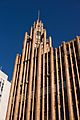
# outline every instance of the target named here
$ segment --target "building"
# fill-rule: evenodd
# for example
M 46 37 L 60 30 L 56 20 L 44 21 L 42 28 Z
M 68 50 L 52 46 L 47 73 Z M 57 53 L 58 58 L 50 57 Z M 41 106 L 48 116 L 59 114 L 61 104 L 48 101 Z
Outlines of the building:
M 8 102 L 9 95 L 10 87 L 10 82 L 6 79 L 8 79 L 8 77 L 5 73 L 0 70 L 0 120 L 5 120 L 6 118 L 6 114 Z
M 50 36 L 47 40 L 46 35 L 46 29 L 44 29 L 42 21 L 38 19 L 36 23 L 35 21 L 33 27 L 31 27 L 30 34 L 26 32 L 24 37 L 24 41 L 22 49 L 22 53 L 21 55 L 17 54 L 15 62 L 11 88 L 10 93 L 8 108 L 7 109 L 6 120 L 79 120 L 80 114 L 80 37 L 76 37 L 75 39 L 71 41 L 66 43 L 64 42 L 57 48 L 53 49 L 52 45 L 51 38 Z

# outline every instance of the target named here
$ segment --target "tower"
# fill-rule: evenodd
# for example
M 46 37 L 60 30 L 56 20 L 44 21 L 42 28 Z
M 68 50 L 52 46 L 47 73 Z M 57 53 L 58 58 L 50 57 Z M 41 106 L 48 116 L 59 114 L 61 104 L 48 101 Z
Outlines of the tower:
M 53 50 L 51 37 L 50 36 L 47 40 L 46 35 L 46 29 L 44 29 L 43 24 L 39 18 L 36 23 L 35 21 L 34 24 L 30 31 L 30 35 L 26 32 L 24 37 L 24 41 L 22 49 L 22 53 L 21 55 L 17 54 L 15 62 L 10 93 L 9 101 L 8 106 L 6 117 L 6 120 L 69 120 L 73 120 L 76 118 L 79 120 L 80 112 L 79 104 L 80 84 L 80 77 L 79 73 L 80 71 L 79 67 L 80 63 L 80 55 L 79 57 L 80 51 L 80 47 L 79 45 L 80 41 L 80 37 L 78 37 L 74 40 L 70 42 L 67 43 L 63 42 L 59 48 L 54 48 Z M 76 75 L 77 81 L 75 78 Z M 72 55 L 74 56 L 72 59 Z

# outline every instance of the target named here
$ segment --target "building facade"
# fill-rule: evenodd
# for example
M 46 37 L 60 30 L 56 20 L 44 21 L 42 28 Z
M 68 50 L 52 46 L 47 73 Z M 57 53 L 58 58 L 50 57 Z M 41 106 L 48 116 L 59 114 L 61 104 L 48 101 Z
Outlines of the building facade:
M 21 55 L 17 54 L 15 62 L 13 74 L 11 87 L 10 92 L 9 100 L 6 117 L 6 120 L 79 120 L 80 118 L 80 37 L 76 37 L 75 39 L 71 41 L 66 43 L 64 42 L 57 48 L 53 49 L 51 37 L 50 36 L 47 40 L 46 35 L 46 29 L 44 29 L 43 24 L 38 18 L 37 22 L 34 22 L 33 28 L 32 26 L 29 35 L 26 31 L 24 38 L 24 41 L 22 49 L 22 53 Z
M 6 114 L 8 102 L 9 95 L 10 87 L 10 82 L 6 79 L 8 79 L 8 77 L 5 73 L 0 70 L 0 120 L 5 120 L 6 118 Z

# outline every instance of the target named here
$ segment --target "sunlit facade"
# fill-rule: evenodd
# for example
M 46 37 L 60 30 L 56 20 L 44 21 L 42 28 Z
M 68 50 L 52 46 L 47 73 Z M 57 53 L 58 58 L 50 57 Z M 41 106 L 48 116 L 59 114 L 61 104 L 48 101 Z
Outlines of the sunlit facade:
M 47 40 L 46 35 L 46 29 L 44 29 L 43 24 L 38 18 L 37 22 L 34 22 L 33 28 L 32 26 L 29 35 L 26 31 L 24 38 L 23 46 L 22 49 L 22 53 L 21 55 L 17 54 L 15 62 L 13 74 L 11 87 L 9 100 L 6 117 L 6 120 L 79 120 L 80 116 L 80 37 L 76 37 L 75 39 L 68 42 L 64 42 L 57 48 L 53 48 L 52 45 L 52 41 L 50 36 Z

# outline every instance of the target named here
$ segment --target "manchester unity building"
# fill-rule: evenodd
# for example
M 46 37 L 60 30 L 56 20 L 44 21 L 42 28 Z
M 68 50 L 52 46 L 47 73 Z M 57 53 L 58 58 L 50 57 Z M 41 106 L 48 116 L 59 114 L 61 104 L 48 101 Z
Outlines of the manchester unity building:
M 46 35 L 46 29 L 44 29 L 43 24 L 39 18 L 34 24 L 32 28 L 31 26 L 30 35 L 26 32 L 24 36 L 24 40 L 21 55 L 17 54 L 15 62 L 12 80 L 7 111 L 6 116 L 6 120 L 80 120 L 80 37 L 78 36 L 72 40 L 68 42 L 64 42 L 57 48 L 53 48 L 52 45 L 52 41 L 50 36 L 47 40 Z

